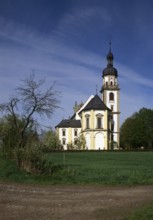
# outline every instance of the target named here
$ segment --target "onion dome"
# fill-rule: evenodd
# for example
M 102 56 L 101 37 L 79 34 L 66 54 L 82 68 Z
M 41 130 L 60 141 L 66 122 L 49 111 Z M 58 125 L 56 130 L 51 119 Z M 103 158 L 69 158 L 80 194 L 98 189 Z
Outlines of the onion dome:
M 108 52 L 107 59 L 108 63 L 107 66 L 103 71 L 103 77 L 109 75 L 113 75 L 117 77 L 118 75 L 117 69 L 113 67 L 113 61 L 114 57 L 111 51 L 111 44 L 110 42 L 109 54 Z

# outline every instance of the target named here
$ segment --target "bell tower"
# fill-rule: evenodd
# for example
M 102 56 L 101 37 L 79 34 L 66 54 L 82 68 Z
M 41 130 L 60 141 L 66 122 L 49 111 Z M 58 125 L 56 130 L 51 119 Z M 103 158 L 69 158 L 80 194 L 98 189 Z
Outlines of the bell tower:
M 106 106 L 111 109 L 111 116 L 110 141 L 111 142 L 110 145 L 113 146 L 114 149 L 118 149 L 120 145 L 120 135 L 119 131 L 120 127 L 120 90 L 118 82 L 118 74 L 117 69 L 113 67 L 113 61 L 114 57 L 111 51 L 111 43 L 109 43 L 109 52 L 107 56 L 107 67 L 103 70 L 102 75 L 102 87 L 100 92 L 102 93 L 102 99 Z

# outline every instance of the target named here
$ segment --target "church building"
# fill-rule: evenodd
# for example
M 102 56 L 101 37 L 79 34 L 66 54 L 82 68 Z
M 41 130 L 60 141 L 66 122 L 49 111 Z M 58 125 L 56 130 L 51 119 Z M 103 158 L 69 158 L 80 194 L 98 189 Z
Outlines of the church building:
M 111 43 L 110 45 L 109 52 L 107 56 L 107 67 L 103 70 L 102 74 L 102 78 L 101 97 L 97 95 L 91 95 L 86 102 L 79 105 L 75 102 L 74 111 L 74 115 L 69 119 L 62 120 L 56 127 L 56 131 L 60 140 L 64 150 L 72 149 L 89 150 L 104 150 L 119 149 L 120 143 L 119 123 L 120 115 L 120 109 L 119 105 L 120 97 L 120 90 L 118 82 L 118 74 L 117 69 L 113 67 L 113 61 L 114 57 L 111 51 Z

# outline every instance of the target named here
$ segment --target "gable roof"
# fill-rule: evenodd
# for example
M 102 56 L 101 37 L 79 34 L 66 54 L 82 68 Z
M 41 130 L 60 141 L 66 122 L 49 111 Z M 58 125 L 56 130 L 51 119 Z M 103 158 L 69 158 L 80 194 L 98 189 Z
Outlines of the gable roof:
M 95 110 L 106 110 L 111 111 L 103 102 L 100 97 L 96 94 L 90 101 L 82 110 L 81 113 L 82 111 Z
M 83 110 L 86 106 L 91 100 L 94 96 L 92 94 L 88 99 L 78 111 L 72 115 L 71 119 L 74 119 L 79 120 L 80 118 L 79 113 L 82 112 L 82 108 Z
M 55 129 L 56 127 L 61 128 L 69 128 L 67 127 L 76 128 L 81 128 L 81 121 L 79 120 L 69 119 L 66 119 L 62 120 L 57 126 L 56 124 Z

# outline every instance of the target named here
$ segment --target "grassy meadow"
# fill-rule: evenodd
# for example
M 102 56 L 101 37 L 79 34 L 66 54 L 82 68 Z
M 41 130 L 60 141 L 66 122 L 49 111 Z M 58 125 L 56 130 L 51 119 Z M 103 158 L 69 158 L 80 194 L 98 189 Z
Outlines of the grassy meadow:
M 58 183 L 59 182 L 64 181 L 65 183 L 98 184 L 123 185 L 146 184 L 153 184 L 153 152 L 106 152 L 98 151 L 96 152 L 70 152 L 56 153 L 48 155 L 52 161 L 56 164 L 60 164 L 64 166 L 60 173 L 58 171 L 54 176 Z
M 4 159 L 0 154 L 0 180 L 7 181 L 11 181 L 31 183 L 54 184 L 92 184 L 115 185 L 126 185 L 153 184 L 153 152 L 108 152 L 96 151 L 92 152 L 88 151 L 82 152 L 67 152 L 54 152 L 46 154 L 47 159 L 52 161 L 56 168 L 54 172 L 51 176 L 36 175 L 28 174 L 24 172 L 19 170 L 16 166 L 15 162 Z
M 152 220 L 153 218 L 153 204 L 149 204 L 151 205 L 147 205 L 142 208 L 139 208 L 134 211 L 126 218 L 124 219 L 127 220 Z

